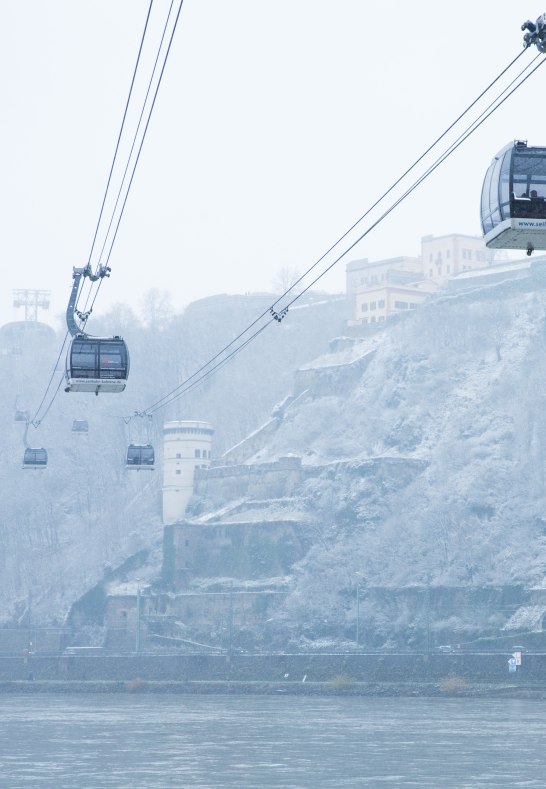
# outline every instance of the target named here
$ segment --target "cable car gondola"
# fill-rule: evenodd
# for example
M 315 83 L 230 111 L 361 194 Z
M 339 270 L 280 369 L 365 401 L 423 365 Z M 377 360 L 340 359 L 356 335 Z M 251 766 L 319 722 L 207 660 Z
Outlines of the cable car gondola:
M 72 337 L 66 360 L 66 381 L 65 392 L 93 392 L 97 395 L 101 392 L 121 392 L 125 389 L 129 371 L 129 354 L 126 344 L 120 336 L 106 337 L 93 337 L 83 332 L 76 322 L 76 314 L 84 326 L 91 311 L 84 313 L 77 310 L 78 294 L 82 278 L 89 278 L 92 283 L 109 275 L 110 270 L 108 266 L 100 266 L 94 275 L 89 264 L 83 268 L 73 268 L 73 284 L 66 313 L 67 327 Z
M 536 249 L 546 249 L 546 147 L 528 147 L 526 141 L 518 140 L 507 145 L 496 155 L 487 172 L 483 183 L 481 199 L 481 219 L 484 238 L 487 248 L 526 249 L 528 256 Z
M 99 338 L 81 334 L 73 338 L 66 358 L 66 392 L 121 392 L 125 389 L 129 371 L 129 355 L 127 347 L 123 339 L 118 336 L 106 338 Z
M 74 420 L 72 424 L 72 432 L 81 433 L 88 433 L 88 424 L 87 420 Z
M 126 458 L 126 468 L 134 470 L 154 470 L 155 466 L 155 456 L 154 447 L 150 444 L 130 444 L 127 449 Z
M 24 453 L 23 464 L 23 469 L 43 469 L 47 467 L 48 455 L 46 449 L 42 448 L 26 448 Z

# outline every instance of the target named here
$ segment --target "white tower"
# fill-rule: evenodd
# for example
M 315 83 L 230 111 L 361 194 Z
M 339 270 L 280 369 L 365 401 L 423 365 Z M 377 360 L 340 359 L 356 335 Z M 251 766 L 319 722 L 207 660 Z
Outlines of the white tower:
M 163 489 L 163 524 L 171 523 L 183 518 L 188 503 L 194 491 L 194 472 L 196 467 L 208 467 L 211 459 L 212 438 L 214 431 L 210 423 L 198 421 L 172 421 L 166 423 L 163 428 L 164 442 Z

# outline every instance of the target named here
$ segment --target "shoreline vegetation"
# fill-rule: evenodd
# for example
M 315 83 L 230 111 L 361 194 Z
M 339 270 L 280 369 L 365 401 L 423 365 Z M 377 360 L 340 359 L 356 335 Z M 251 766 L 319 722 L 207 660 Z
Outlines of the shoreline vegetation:
M 0 694 L 18 693 L 22 694 L 49 693 L 69 694 L 96 693 L 238 695 L 275 695 L 401 697 L 457 697 L 520 698 L 546 700 L 546 683 L 518 681 L 503 683 L 476 683 L 465 681 L 462 677 L 450 676 L 441 681 L 419 682 L 357 682 L 348 677 L 340 676 L 325 682 L 311 682 L 297 681 L 283 682 L 219 680 L 213 681 L 182 680 L 157 681 L 138 678 L 128 680 L 18 680 L 0 681 Z

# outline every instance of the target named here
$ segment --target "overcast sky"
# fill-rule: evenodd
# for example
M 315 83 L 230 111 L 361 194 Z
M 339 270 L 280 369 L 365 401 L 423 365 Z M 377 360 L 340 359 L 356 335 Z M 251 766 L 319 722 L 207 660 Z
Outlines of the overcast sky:
M 99 313 L 122 301 L 138 309 L 143 294 L 152 287 L 168 290 L 177 309 L 198 298 L 224 292 L 270 291 L 280 268 L 306 270 L 331 245 L 522 49 L 521 23 L 546 9 L 534 2 L 524 5 L 506 0 L 448 3 L 348 0 L 185 0 L 153 116 L 111 258 L 112 276 L 103 287 L 94 309 Z M 73 267 L 87 262 L 148 7 L 146 0 L 3 0 L 0 39 L 2 125 L 0 153 L 1 265 L 0 324 L 23 316 L 10 305 L 12 288 L 44 288 L 52 291 L 51 323 L 65 309 Z M 521 137 L 536 145 L 546 145 L 543 99 L 546 81 L 546 68 L 539 70 L 445 165 L 350 253 L 318 287 L 337 293 L 344 289 L 346 260 L 419 254 L 421 236 L 459 232 L 479 235 L 479 201 L 482 178 L 492 157 L 506 142 Z M 155 0 L 140 82 L 135 86 L 135 98 L 141 100 L 170 0 Z M 522 67 L 537 54 L 533 48 L 517 61 Z

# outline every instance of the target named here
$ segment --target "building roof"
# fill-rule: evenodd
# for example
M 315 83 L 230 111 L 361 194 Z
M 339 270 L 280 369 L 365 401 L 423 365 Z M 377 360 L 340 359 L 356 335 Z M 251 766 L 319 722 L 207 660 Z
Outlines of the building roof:
M 408 256 L 399 256 L 394 258 L 372 261 L 365 259 L 357 260 L 347 263 L 346 268 L 347 272 L 368 268 L 372 268 L 377 266 L 390 265 L 395 266 L 395 265 L 409 260 L 418 261 L 418 257 Z

